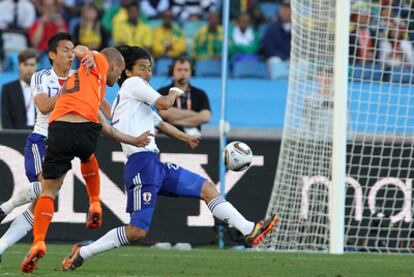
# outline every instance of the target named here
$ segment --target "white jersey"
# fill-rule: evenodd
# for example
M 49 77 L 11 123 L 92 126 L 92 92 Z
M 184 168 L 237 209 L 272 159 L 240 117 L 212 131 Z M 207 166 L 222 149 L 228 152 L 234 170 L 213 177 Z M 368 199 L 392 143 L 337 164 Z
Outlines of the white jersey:
M 125 80 L 117 94 L 115 102 L 112 108 L 112 126 L 124 133 L 136 137 L 148 130 L 149 130 L 153 135 L 156 127 L 163 121 L 152 109 L 152 107 L 161 96 L 158 92 L 153 89 L 146 81 L 139 77 L 131 77 Z M 127 158 L 133 153 L 145 151 L 159 152 L 154 137 L 151 137 L 150 142 L 147 146 L 141 148 L 126 144 L 121 144 L 123 151 Z
M 59 94 L 61 87 L 58 80 L 65 80 L 68 78 L 61 78 L 57 76 L 53 69 L 46 69 L 37 72 L 32 75 L 31 82 L 31 86 L 33 98 L 42 93 L 48 94 L 48 97 L 53 97 Z M 48 120 L 51 113 L 45 114 L 47 115 L 42 114 L 36 104 L 36 120 L 33 132 L 40 134 L 47 137 L 48 133 Z M 71 70 L 68 76 L 74 72 Z

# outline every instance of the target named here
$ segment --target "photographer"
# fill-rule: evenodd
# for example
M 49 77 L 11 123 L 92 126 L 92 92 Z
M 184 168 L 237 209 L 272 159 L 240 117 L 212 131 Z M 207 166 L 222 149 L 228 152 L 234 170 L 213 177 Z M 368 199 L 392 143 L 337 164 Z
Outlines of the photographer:
M 163 119 L 189 135 L 197 136 L 201 137 L 201 125 L 209 122 L 211 118 L 211 113 L 210 104 L 206 93 L 202 90 L 195 87 L 190 84 L 190 79 L 193 74 L 194 76 L 194 69 L 191 64 L 191 61 L 186 57 L 176 57 L 173 61 L 169 69 L 169 76 L 173 77 L 173 82 L 168 86 L 159 89 L 158 92 L 163 95 L 167 95 L 170 88 L 173 87 L 177 87 L 181 89 L 185 92 L 184 96 L 177 98 L 173 107 L 167 110 L 160 111 L 160 114 Z

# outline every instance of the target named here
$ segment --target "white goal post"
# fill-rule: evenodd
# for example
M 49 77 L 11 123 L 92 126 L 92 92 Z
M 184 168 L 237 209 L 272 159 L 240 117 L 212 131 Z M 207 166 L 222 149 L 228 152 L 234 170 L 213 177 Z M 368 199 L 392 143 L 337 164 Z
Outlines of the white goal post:
M 412 213 L 412 181 L 414 177 L 414 53 L 411 33 L 414 26 L 414 11 L 410 1 L 364 0 L 292 0 L 292 32 L 289 85 L 282 142 L 273 190 L 270 198 L 267 214 L 278 213 L 281 219 L 274 231 L 264 239 L 258 248 L 279 251 L 319 251 L 339 254 L 350 251 L 412 253 L 414 248 L 414 233 Z

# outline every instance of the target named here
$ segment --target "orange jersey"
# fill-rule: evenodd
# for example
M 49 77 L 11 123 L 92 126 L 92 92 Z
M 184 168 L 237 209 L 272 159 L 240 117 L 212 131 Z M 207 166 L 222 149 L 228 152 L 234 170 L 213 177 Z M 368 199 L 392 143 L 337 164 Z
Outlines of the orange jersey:
M 105 94 L 106 84 L 106 77 L 109 66 L 106 57 L 98 52 L 93 52 L 96 67 L 90 69 L 89 76 L 87 73 L 85 65 L 81 65 L 77 72 L 74 73 L 70 76 L 62 87 L 54 108 L 49 119 L 49 124 L 59 118 L 67 114 L 77 114 L 94 123 L 99 123 L 98 114 L 101 102 Z

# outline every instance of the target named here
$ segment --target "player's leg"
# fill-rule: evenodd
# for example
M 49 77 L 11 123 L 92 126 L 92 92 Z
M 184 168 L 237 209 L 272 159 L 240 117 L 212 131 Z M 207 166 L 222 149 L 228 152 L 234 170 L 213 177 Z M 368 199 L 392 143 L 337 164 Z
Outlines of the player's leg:
M 245 244 L 250 247 L 258 244 L 264 237 L 268 233 L 273 229 L 279 218 L 276 214 L 266 220 L 262 220 L 255 222 L 249 221 L 229 202 L 222 197 L 218 192 L 214 184 L 209 181 L 206 181 L 201 188 L 200 198 L 204 200 L 215 217 L 233 226 L 243 234 L 245 238 Z
M 87 243 L 83 242 L 77 243 L 72 247 L 71 252 L 62 262 L 62 269 L 65 271 L 74 270 L 80 267 L 87 260 L 95 255 L 123 246 L 127 245 L 135 241 L 139 241 L 145 237 L 147 233 L 147 231 L 136 227 L 131 225 L 119 227 L 113 229 L 109 231 L 103 236 L 96 241 L 91 243 Z
M 30 202 L 40 196 L 41 190 L 41 184 L 38 180 L 38 176 L 39 176 L 42 170 L 42 164 L 45 153 L 45 137 L 39 134 L 32 133 L 27 137 L 26 144 L 24 149 L 25 169 L 26 175 L 30 183 L 30 184 L 16 193 L 8 200 L 0 206 L 0 222 L 15 208 L 22 205 Z
M 248 220 L 229 202 L 219 194 L 214 184 L 199 175 L 175 165 L 167 162 L 166 167 L 167 176 L 160 192 L 162 195 L 165 191 L 176 195 L 186 197 L 200 198 L 205 201 L 210 210 L 215 217 L 233 226 L 241 232 L 245 237 L 245 241 L 246 245 L 251 246 L 258 244 L 263 239 L 264 235 L 271 231 L 278 219 L 276 215 L 265 221 L 261 220 L 257 222 L 253 222 Z
M 12 197 L 1 205 L 0 206 L 0 222 L 10 213 L 17 207 L 31 202 L 37 198 L 40 194 L 41 190 L 41 186 L 40 182 L 32 182 L 23 189 L 14 194 Z
M 34 217 L 33 230 L 34 240 L 33 245 L 26 256 L 21 267 L 21 270 L 26 273 L 31 273 L 36 266 L 39 259 L 43 257 L 46 253 L 46 247 L 45 240 L 48 229 L 49 226 L 54 214 L 54 200 L 58 193 L 63 182 L 65 175 L 64 175 L 56 179 L 46 179 L 42 181 L 42 186 L 43 190 L 40 196 L 37 200 L 34 212 Z
M 143 239 L 148 232 L 157 200 L 157 195 L 161 185 L 159 184 L 154 184 L 154 180 L 162 180 L 163 176 L 158 173 L 163 171 L 157 169 L 157 163 L 153 163 L 156 158 L 156 154 L 152 155 L 144 155 L 138 155 L 130 157 L 124 169 L 124 181 L 127 194 L 127 210 L 130 214 L 131 219 L 129 225 L 112 229 L 96 241 L 88 245 L 75 245 L 72 249 L 71 254 L 62 261 L 63 270 L 74 270 L 83 264 L 84 261 L 97 254 Z
M 128 194 L 127 192 L 128 198 L 127 210 L 139 207 L 140 208 L 130 213 L 131 220 L 129 225 L 115 228 L 108 232 L 96 241 L 87 245 L 83 243 L 78 243 L 73 246 L 70 254 L 62 261 L 62 269 L 65 271 L 74 270 L 81 266 L 88 259 L 97 254 L 105 252 L 115 248 L 118 248 L 143 239 L 146 235 L 149 229 L 156 203 L 156 198 L 150 200 L 152 204 L 147 207 L 140 207 L 139 206 L 138 201 L 143 201 L 144 193 L 153 192 L 153 189 L 144 189 L 142 193 L 137 190 L 130 190 Z
M 31 183 L 27 187 L 16 194 L 7 202 L 2 206 L 8 215 L 12 210 L 14 208 L 30 201 L 30 200 L 37 199 L 41 192 L 41 184 L 37 181 L 41 179 L 41 169 L 40 165 L 43 161 L 45 149 L 45 137 L 39 134 L 31 133 L 27 138 L 24 151 L 26 176 Z M 4 252 L 4 251 L 26 236 L 29 231 L 33 229 L 34 214 L 33 216 L 35 202 L 32 202 L 29 208 L 24 212 L 15 218 L 7 230 L 0 239 L 0 257 Z M 2 219 L 0 215 L 0 223 Z
M 30 208 L 15 218 L 7 230 L 0 239 L 0 258 L 4 251 L 13 245 L 26 236 L 31 229 L 32 231 L 34 218 L 33 213 Z
M 67 171 L 71 170 L 71 160 L 75 157 L 77 152 L 76 146 L 79 145 L 76 139 L 78 131 L 72 125 L 61 122 L 55 122 L 49 125 L 49 134 L 45 157 L 42 167 L 42 173 L 43 177 L 42 184 L 42 192 L 37 201 L 34 212 L 34 220 L 33 229 L 34 241 L 33 245 L 26 256 L 21 266 L 21 271 L 28 273 L 32 272 L 36 266 L 38 261 L 46 252 L 46 248 L 45 239 L 49 226 L 54 214 L 54 200 L 58 193 L 62 184 Z M 89 152 L 89 158 L 92 152 Z
M 98 162 L 94 154 L 92 154 L 88 161 L 81 163 L 81 169 L 84 180 L 85 179 L 87 191 L 89 198 L 89 206 L 88 219 L 86 224 L 88 229 L 94 229 L 99 228 L 102 224 L 102 211 L 100 199 L 100 182 L 99 167 Z
M 199 175 L 171 163 L 167 163 L 166 166 L 167 176 L 160 192 L 160 194 L 168 194 L 168 192 L 174 195 L 186 197 L 200 198 L 204 200 L 215 217 L 227 223 L 232 225 L 240 231 L 244 235 L 251 233 L 256 223 L 246 220 L 233 206 L 233 205 L 220 196 L 215 187 L 212 183 Z

